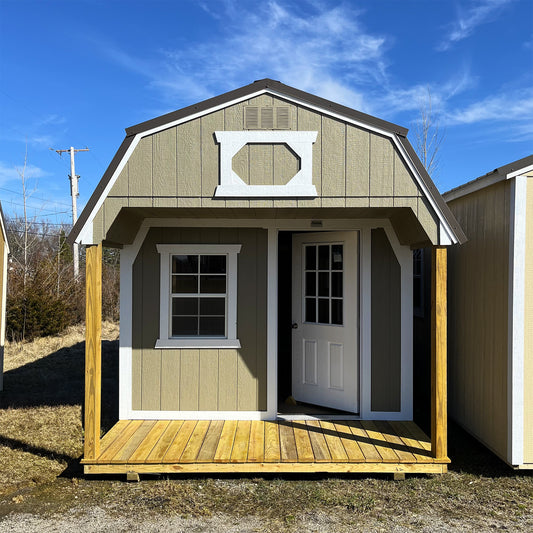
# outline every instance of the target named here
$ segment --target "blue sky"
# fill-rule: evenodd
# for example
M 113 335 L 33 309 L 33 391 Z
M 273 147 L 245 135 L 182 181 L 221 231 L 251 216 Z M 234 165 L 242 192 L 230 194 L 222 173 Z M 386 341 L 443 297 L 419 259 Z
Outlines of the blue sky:
M 76 156 L 76 172 L 81 176 L 79 206 L 84 206 L 121 142 L 126 127 L 260 79 L 268 77 L 409 128 L 413 145 L 421 106 L 430 91 L 434 116 L 444 134 L 435 181 L 442 192 L 533 152 L 533 0 L 300 0 L 296 1 L 206 0 L 63 0 L 0 0 L 0 199 L 7 214 L 21 213 L 21 187 L 17 169 L 22 167 L 27 145 L 31 214 L 58 222 L 70 220 L 69 161 L 49 149 L 90 148 Z

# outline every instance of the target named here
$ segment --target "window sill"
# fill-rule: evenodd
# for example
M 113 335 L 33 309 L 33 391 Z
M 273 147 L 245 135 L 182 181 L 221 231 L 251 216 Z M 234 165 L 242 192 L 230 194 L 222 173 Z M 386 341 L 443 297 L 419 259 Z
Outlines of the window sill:
M 192 348 L 205 349 L 217 348 L 226 349 L 232 348 L 237 349 L 241 348 L 240 340 L 236 339 L 204 338 L 206 339 L 197 338 L 199 339 L 183 338 L 173 338 L 171 339 L 159 339 L 156 341 L 155 348 L 166 349 Z

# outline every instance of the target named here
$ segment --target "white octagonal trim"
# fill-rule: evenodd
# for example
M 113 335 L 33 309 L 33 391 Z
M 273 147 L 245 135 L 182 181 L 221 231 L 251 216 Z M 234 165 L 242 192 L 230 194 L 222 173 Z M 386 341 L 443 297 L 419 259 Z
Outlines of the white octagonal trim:
M 317 131 L 253 131 L 216 131 L 215 136 L 220 145 L 220 184 L 215 191 L 215 197 L 317 197 L 317 191 L 312 182 L 312 145 L 316 141 Z M 261 144 L 286 143 L 301 159 L 301 168 L 286 185 L 248 185 L 233 171 L 232 164 L 233 158 L 243 146 L 250 143 Z

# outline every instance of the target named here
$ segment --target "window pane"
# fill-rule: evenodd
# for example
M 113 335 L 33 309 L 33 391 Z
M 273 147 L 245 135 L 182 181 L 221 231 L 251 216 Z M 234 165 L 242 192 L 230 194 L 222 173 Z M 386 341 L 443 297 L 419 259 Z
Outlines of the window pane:
M 200 293 L 204 294 L 215 293 L 222 293 L 222 294 L 226 292 L 226 275 L 202 275 L 200 278 Z
M 316 273 L 314 272 L 306 272 L 305 275 L 306 282 L 305 291 L 305 295 L 308 296 L 316 296 Z
M 332 263 L 332 270 L 343 270 L 343 245 L 332 245 L 331 259 Z
M 226 255 L 201 255 L 200 258 L 200 273 L 217 273 L 226 274 Z
M 319 299 L 318 308 L 318 322 L 321 323 L 327 324 L 330 322 L 329 317 L 329 299 L 321 299 L 323 298 Z
M 172 273 L 198 273 L 198 255 L 172 255 Z
M 308 322 L 316 322 L 316 299 L 314 298 L 306 298 L 305 301 L 305 321 Z
M 186 275 L 172 275 L 172 293 L 198 293 L 198 276 Z
M 220 316 L 225 317 L 225 298 L 200 298 L 200 315 L 205 316 Z
M 305 249 L 305 269 L 308 270 L 316 270 L 316 246 L 306 246 Z
M 200 322 L 199 335 L 225 336 L 225 317 L 200 317 Z
M 198 317 L 172 317 L 172 336 L 198 336 Z
M 331 294 L 334 297 L 343 297 L 343 272 L 332 272 L 332 278 L 331 285 L 332 283 Z
M 339 299 L 333 299 L 331 302 L 331 307 L 332 317 L 331 322 L 332 324 L 341 325 L 343 324 L 343 300 Z
M 198 298 L 172 298 L 172 315 L 198 315 Z
M 329 295 L 329 272 L 319 272 L 318 295 L 321 296 L 328 297 Z
M 322 245 L 318 247 L 318 260 L 319 270 L 328 270 L 329 268 L 329 245 Z

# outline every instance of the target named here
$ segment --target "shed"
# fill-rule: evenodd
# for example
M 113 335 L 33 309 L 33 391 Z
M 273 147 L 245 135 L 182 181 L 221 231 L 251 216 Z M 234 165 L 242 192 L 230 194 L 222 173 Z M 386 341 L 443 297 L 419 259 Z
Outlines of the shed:
M 0 202 L 0 391 L 3 391 L 3 378 L 4 356 L 5 331 L 6 325 L 6 308 L 7 286 L 7 270 L 9 249 L 4 215 Z
M 450 416 L 507 463 L 516 468 L 533 468 L 533 154 L 492 171 L 443 195 L 468 237 L 466 245 L 451 250 L 449 262 L 449 305 L 450 313 L 449 330 Z
M 266 78 L 246 86 L 127 129 L 124 140 L 68 238 L 87 246 L 87 351 L 84 464 L 86 473 L 160 472 L 445 472 L 448 461 L 446 445 L 446 247 L 464 240 L 463 233 L 408 142 L 404 128 Z M 413 421 L 413 315 L 412 248 L 432 247 L 435 294 L 433 325 L 433 428 L 430 440 Z M 102 245 L 120 247 L 120 363 L 119 422 L 100 439 L 100 275 Z

